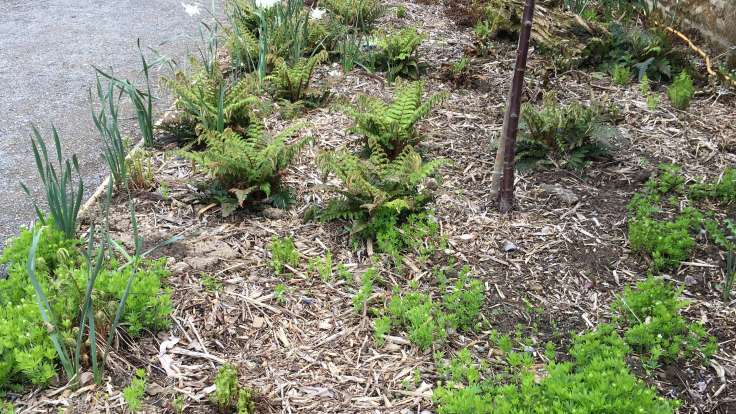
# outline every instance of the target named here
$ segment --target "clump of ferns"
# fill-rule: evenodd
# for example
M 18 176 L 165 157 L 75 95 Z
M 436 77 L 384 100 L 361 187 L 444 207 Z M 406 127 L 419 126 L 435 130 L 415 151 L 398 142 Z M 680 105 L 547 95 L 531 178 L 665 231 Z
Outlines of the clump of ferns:
M 386 227 L 387 222 L 396 225 L 403 223 L 411 215 L 423 212 L 427 203 L 431 201 L 433 197 L 426 184 L 432 178 L 437 176 L 438 169 L 447 162 L 441 159 L 425 162 L 412 146 L 407 146 L 392 160 L 375 139 L 369 138 L 370 158 L 361 158 L 346 150 L 319 153 L 316 162 L 326 179 L 332 173 L 342 184 L 338 186 L 326 185 L 328 190 L 337 194 L 322 210 L 310 210 L 307 218 L 317 218 L 323 221 L 346 220 L 352 222 L 351 234 L 355 237 L 363 239 L 374 238 Z
M 232 83 L 228 83 L 219 67 L 211 73 L 200 67 L 196 67 L 191 76 L 178 71 L 174 78 L 165 80 L 165 84 L 172 92 L 175 98 L 175 106 L 181 113 L 176 122 L 176 126 L 166 128 L 170 130 L 177 128 L 176 132 L 181 138 L 192 137 L 197 137 L 205 131 L 210 130 L 222 132 L 227 127 L 242 133 L 249 125 L 253 110 L 260 102 L 255 94 L 258 89 L 257 81 L 252 76 L 245 76 Z M 193 60 L 192 65 L 199 65 Z
M 519 138 L 516 151 L 517 167 L 523 169 L 552 164 L 559 164 L 576 169 L 582 169 L 593 160 L 607 156 L 613 148 L 618 134 L 615 128 L 609 122 L 613 116 L 602 104 L 584 105 L 575 101 L 566 105 L 559 102 L 554 94 L 546 94 L 540 107 L 528 104 L 522 106 L 519 127 Z
M 325 101 L 329 94 L 329 90 L 316 90 L 310 87 L 315 68 L 318 64 L 322 63 L 328 59 L 328 52 L 322 51 L 309 58 L 301 58 L 293 64 L 288 64 L 285 60 L 280 58 L 276 61 L 275 66 L 271 74 L 266 78 L 270 85 L 275 98 L 287 101 L 293 104 L 305 105 L 308 109 L 316 107 Z
M 444 101 L 447 97 L 447 93 L 437 93 L 423 100 L 424 82 L 411 82 L 397 88 L 393 101 L 388 103 L 376 98 L 365 96 L 359 98 L 357 106 L 345 108 L 345 112 L 354 119 L 354 125 L 350 131 L 363 137 L 367 152 L 371 152 L 369 142 L 374 141 L 390 159 L 394 159 L 403 152 L 404 148 L 408 146 L 414 146 L 420 142 L 422 138 L 416 128 L 416 123 L 427 116 L 434 107 Z
M 415 27 L 406 27 L 398 32 L 389 35 L 385 34 L 379 36 L 377 40 L 378 52 L 376 53 L 375 62 L 377 68 L 386 72 L 388 80 L 392 83 L 398 77 L 415 80 L 419 78 L 427 65 L 419 63 L 418 51 L 420 46 L 426 37 L 418 31 Z
M 224 217 L 230 214 L 237 208 L 249 204 L 268 202 L 279 208 L 287 208 L 292 202 L 292 192 L 282 185 L 282 179 L 287 168 L 295 157 L 312 138 L 308 136 L 301 138 L 290 144 L 286 141 L 296 134 L 304 125 L 291 126 L 275 136 L 271 136 L 260 121 L 253 117 L 242 135 L 229 127 L 222 131 L 212 130 L 204 130 L 200 138 L 206 146 L 203 151 L 183 151 L 182 155 L 193 161 L 197 168 L 212 179 L 206 185 L 209 195 L 221 202 Z

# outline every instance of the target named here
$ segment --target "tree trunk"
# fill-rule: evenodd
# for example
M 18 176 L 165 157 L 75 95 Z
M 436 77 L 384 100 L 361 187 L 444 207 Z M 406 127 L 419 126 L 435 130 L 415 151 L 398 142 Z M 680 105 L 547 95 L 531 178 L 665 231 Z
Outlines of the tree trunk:
M 518 131 L 522 89 L 527 60 L 532 22 L 535 4 L 535 0 L 526 0 L 524 9 L 515 65 L 506 113 L 504 119 L 503 130 L 494 168 L 493 181 L 493 189 L 497 189 L 499 210 L 503 213 L 510 211 L 514 203 L 514 177 L 516 136 Z

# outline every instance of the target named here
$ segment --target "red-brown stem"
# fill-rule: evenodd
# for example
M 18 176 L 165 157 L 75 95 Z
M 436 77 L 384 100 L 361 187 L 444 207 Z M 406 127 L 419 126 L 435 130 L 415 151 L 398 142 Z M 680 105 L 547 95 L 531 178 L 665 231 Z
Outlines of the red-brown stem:
M 501 138 L 504 142 L 503 147 L 503 175 L 498 196 L 499 209 L 502 213 L 506 213 L 512 209 L 514 204 L 514 183 L 515 153 L 516 139 L 518 128 L 522 89 L 526 67 L 533 16 L 535 5 L 535 0 L 526 0 L 523 15 L 516 60 L 506 114 Z

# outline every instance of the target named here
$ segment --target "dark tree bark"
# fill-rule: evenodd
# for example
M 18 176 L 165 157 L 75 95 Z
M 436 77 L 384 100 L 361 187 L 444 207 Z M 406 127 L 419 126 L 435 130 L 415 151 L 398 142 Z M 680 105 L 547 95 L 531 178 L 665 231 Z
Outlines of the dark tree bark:
M 526 68 L 532 22 L 535 5 L 535 0 L 525 0 L 524 9 L 515 65 L 506 113 L 504 119 L 503 130 L 496 157 L 496 162 L 494 166 L 493 185 L 492 191 L 497 192 L 499 210 L 504 214 L 512 209 L 514 204 L 514 179 L 516 136 L 517 136 L 524 76 Z

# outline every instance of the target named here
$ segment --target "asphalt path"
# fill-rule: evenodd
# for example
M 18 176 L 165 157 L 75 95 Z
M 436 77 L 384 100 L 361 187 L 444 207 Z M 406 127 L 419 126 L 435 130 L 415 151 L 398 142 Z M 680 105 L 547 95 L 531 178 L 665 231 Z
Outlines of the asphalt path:
M 88 196 L 106 175 L 106 168 L 101 157 L 101 141 L 92 121 L 88 92 L 95 82 L 94 66 L 114 71 L 115 76 L 141 81 L 141 64 L 135 39 L 140 39 L 149 56 L 162 55 L 183 62 L 188 53 L 195 51 L 199 42 L 200 21 L 207 18 L 213 5 L 210 1 L 148 0 L 0 0 L 0 248 L 8 237 L 17 234 L 19 227 L 31 223 L 35 216 L 31 202 L 18 184 L 25 182 L 37 198 L 42 198 L 30 142 L 31 125 L 37 125 L 45 137 L 50 137 L 52 122 L 59 131 L 65 155 L 77 154 Z M 131 111 L 124 113 L 124 133 L 135 138 L 138 133 Z M 170 72 L 167 66 L 154 71 L 154 80 Z M 161 99 L 156 104 L 158 109 L 168 106 L 166 97 L 159 95 Z

